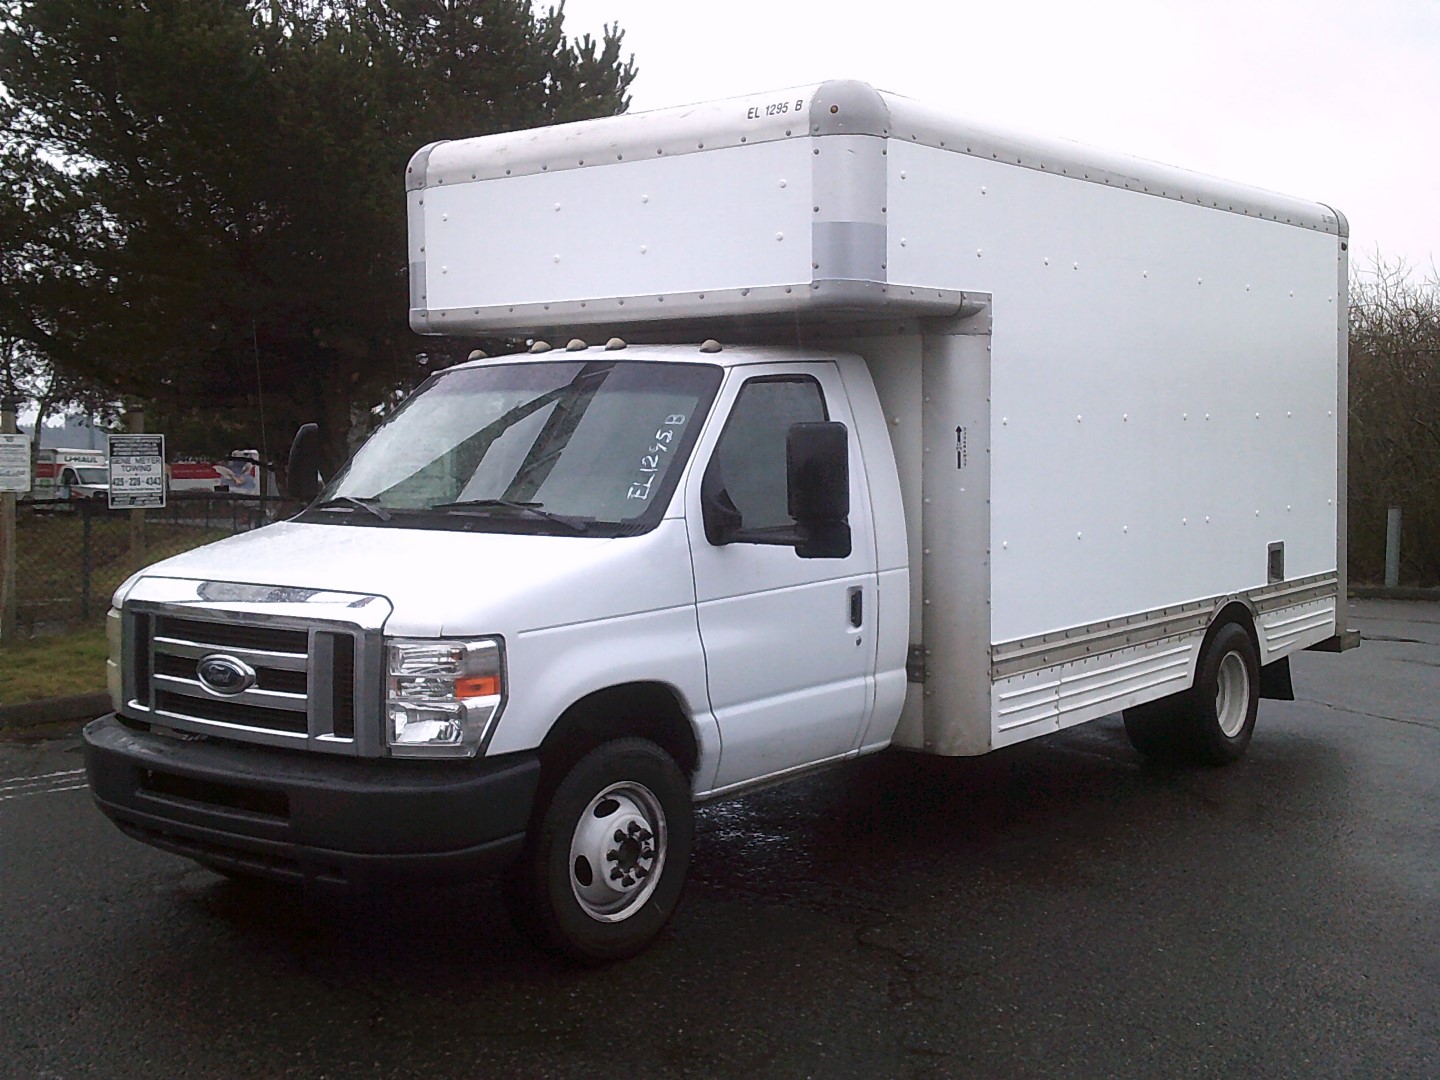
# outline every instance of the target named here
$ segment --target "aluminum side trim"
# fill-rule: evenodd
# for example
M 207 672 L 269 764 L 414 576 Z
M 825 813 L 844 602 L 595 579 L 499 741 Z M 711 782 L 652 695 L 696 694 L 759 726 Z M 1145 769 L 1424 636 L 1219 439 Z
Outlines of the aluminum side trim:
M 991 646 L 991 680 L 995 681 L 1042 670 L 1089 657 L 1204 631 L 1224 604 L 1239 600 L 1256 615 L 1338 596 L 1337 574 L 1329 573 L 1265 586 L 1236 594 L 1218 596 Z

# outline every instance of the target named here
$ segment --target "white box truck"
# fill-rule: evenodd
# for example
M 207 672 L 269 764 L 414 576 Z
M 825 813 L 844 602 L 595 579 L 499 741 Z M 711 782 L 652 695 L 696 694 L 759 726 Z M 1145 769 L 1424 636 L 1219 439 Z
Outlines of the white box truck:
M 97 804 L 129 834 L 229 873 L 325 882 L 467 877 L 500 868 L 516 920 L 541 943 L 590 961 L 631 955 L 654 937 L 676 906 L 692 842 L 692 807 L 894 746 L 939 755 L 978 755 L 1117 711 L 1142 755 L 1177 762 L 1224 764 L 1246 750 L 1260 697 L 1289 694 L 1288 657 L 1298 649 L 1345 647 L 1346 222 L 1333 209 L 1156 165 L 960 121 L 854 82 L 833 82 L 752 98 L 429 145 L 408 166 L 411 323 L 421 333 L 508 337 L 532 343 L 513 355 L 474 359 L 428 379 L 296 518 L 156 564 L 121 586 L 111 611 L 113 712 L 86 728 L 87 766 Z
M 39 448 L 36 453 L 35 477 L 31 497 L 37 502 L 68 502 L 78 500 L 106 500 L 109 492 L 108 457 L 105 450 L 59 448 Z

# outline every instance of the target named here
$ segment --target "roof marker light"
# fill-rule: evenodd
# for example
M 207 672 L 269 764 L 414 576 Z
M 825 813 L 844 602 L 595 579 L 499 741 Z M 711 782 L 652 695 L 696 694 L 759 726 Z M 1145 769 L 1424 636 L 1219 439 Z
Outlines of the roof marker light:
M 722 352 L 722 346 L 716 339 L 708 339 L 700 345 L 699 350 L 702 354 L 710 354 Z
M 588 346 L 586 342 L 581 339 L 576 338 L 569 341 L 566 346 L 566 352 L 576 352 L 585 350 Z
M 616 351 L 625 349 L 628 345 L 624 340 L 618 337 L 613 337 L 606 342 L 605 349 L 608 351 Z

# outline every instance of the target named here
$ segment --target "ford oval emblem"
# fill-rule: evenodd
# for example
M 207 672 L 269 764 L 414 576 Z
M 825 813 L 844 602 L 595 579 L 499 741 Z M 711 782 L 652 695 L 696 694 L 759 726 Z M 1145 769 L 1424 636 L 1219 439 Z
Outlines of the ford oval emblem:
M 224 696 L 236 696 L 253 686 L 256 681 L 256 672 L 252 667 L 235 657 L 222 654 L 212 654 L 204 657 L 197 664 L 197 677 L 204 688 L 214 694 Z

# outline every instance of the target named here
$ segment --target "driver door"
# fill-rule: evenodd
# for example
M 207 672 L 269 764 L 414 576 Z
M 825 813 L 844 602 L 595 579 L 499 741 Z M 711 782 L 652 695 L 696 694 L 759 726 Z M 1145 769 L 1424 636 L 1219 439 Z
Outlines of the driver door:
M 836 368 L 827 364 L 738 367 L 731 372 L 719 407 L 729 412 L 718 434 L 707 433 L 687 490 L 687 517 L 710 702 L 719 727 L 722 749 L 715 790 L 843 756 L 855 750 L 872 706 L 875 646 L 876 555 L 853 424 Z M 852 545 L 844 558 L 800 559 L 795 550 L 786 496 L 786 440 L 791 423 L 828 420 L 843 422 L 849 431 Z M 739 513 L 745 538 L 718 545 L 707 538 L 702 488 L 722 492 L 727 513 Z

